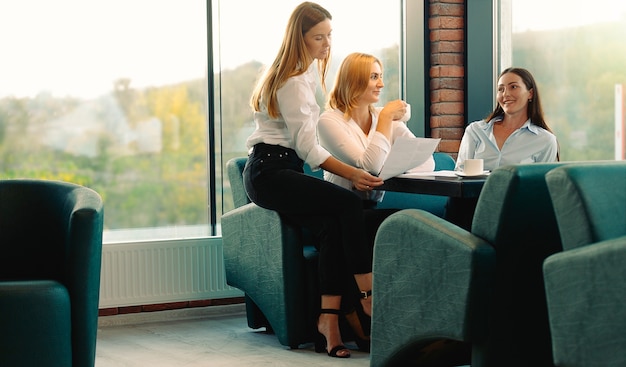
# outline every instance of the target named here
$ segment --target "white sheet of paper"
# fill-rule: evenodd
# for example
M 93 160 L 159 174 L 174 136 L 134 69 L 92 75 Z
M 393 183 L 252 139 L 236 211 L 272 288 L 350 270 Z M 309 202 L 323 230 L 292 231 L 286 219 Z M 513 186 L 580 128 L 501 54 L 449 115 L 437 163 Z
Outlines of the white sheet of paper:
M 455 171 L 449 170 L 439 170 L 441 171 L 423 172 L 414 172 L 404 173 L 396 176 L 402 178 L 413 178 L 430 179 L 434 179 L 437 177 L 458 177 Z
M 449 177 L 456 178 L 463 177 L 457 171 L 451 170 L 438 170 L 440 171 L 424 172 L 410 172 L 401 174 L 396 177 L 403 178 L 409 178 L 430 179 L 434 179 L 437 177 Z M 487 172 L 480 176 L 482 177 L 487 176 L 491 173 Z
M 438 145 L 441 139 L 410 137 L 398 137 L 395 141 L 379 175 L 383 180 L 400 175 L 411 169 L 423 164 L 434 152 Z

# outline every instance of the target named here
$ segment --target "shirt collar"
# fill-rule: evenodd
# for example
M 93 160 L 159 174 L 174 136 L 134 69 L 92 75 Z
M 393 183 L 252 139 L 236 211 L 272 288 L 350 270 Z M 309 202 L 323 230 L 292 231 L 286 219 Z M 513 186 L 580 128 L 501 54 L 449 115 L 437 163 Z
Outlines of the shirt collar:
M 520 130 L 525 129 L 537 135 L 539 131 L 539 126 L 536 125 L 531 123 L 531 119 L 529 118 L 520 128 Z M 503 116 L 502 115 L 494 118 L 487 123 L 485 125 L 483 128 L 485 131 L 489 130 L 493 130 L 493 126 L 495 122 L 498 122 L 503 120 Z

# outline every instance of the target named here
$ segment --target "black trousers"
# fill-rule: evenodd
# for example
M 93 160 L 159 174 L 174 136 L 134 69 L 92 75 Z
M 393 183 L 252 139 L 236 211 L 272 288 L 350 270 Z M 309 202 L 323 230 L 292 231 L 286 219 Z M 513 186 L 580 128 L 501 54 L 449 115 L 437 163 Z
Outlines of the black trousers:
M 244 169 L 244 185 L 247 193 L 251 200 L 261 207 L 277 211 L 286 220 L 309 230 L 318 238 L 320 289 L 321 293 L 327 295 L 344 295 L 354 290 L 354 274 L 364 274 L 372 271 L 372 259 L 373 249 L 366 239 L 363 204 L 361 199 L 353 192 L 331 183 L 303 173 L 303 163 L 294 150 L 280 146 L 261 143 L 255 145 Z

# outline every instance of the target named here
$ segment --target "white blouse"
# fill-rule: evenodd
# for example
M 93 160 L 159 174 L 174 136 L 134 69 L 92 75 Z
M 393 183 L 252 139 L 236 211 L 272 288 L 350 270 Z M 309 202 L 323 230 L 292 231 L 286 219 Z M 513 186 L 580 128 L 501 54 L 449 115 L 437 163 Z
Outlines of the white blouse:
M 468 125 L 462 138 L 456 164 L 457 169 L 462 165 L 465 159 L 476 158 L 484 159 L 484 170 L 493 170 L 501 166 L 517 164 L 525 164 L 539 162 L 553 162 L 557 160 L 558 145 L 556 136 L 544 129 L 531 123 L 530 118 L 522 126 L 511 134 L 506 140 L 501 150 L 498 147 L 493 131 L 494 123 L 503 119 L 499 117 L 487 122 L 483 120 L 474 122 Z
M 335 157 L 345 163 L 365 170 L 375 175 L 379 174 L 396 138 L 404 136 L 414 137 L 413 133 L 409 130 L 405 123 L 400 121 L 392 121 L 391 142 L 382 134 L 376 131 L 378 116 L 383 107 L 377 107 L 372 115 L 372 122 L 370 132 L 366 135 L 354 120 L 345 121 L 344 114 L 339 110 L 326 111 L 321 115 L 318 127 L 318 136 L 321 145 Z M 326 180 L 348 189 L 352 189 L 352 182 L 342 177 L 325 171 L 324 176 Z M 419 171 L 433 171 L 435 166 L 434 160 L 431 156 L 425 163 L 410 170 L 414 172 Z
M 277 92 L 277 98 L 280 114 L 276 119 L 269 116 L 266 105 L 262 103 L 261 110 L 254 113 L 254 118 L 256 129 L 247 140 L 246 145 L 250 152 L 255 144 L 260 143 L 279 145 L 294 149 L 300 158 L 310 165 L 312 170 L 318 170 L 320 165 L 332 155 L 318 144 L 316 129 L 319 117 L 320 109 L 315 96 L 318 78 L 315 63 L 312 63 L 305 73 L 288 79 L 284 85 Z

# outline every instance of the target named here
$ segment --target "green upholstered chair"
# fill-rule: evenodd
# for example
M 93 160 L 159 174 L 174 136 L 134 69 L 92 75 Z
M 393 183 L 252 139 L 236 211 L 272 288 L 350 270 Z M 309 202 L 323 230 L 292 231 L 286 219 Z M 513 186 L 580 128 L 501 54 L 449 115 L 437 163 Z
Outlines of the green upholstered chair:
M 626 308 L 623 303 L 626 296 L 626 161 L 606 161 L 564 166 L 548 173 L 546 177 L 560 229 L 564 251 L 548 257 L 544 263 L 544 272 L 555 364 L 563 367 L 616 366 L 626 366 Z
M 561 250 L 560 237 L 544 174 L 560 164 L 535 164 L 500 167 L 491 173 L 481 191 L 470 232 L 425 211 L 409 209 L 393 214 L 383 222 L 376 237 L 374 259 L 373 308 L 370 366 L 408 366 L 421 357 L 416 352 L 438 340 L 452 340 L 471 345 L 471 366 L 552 366 L 552 359 L 549 329 L 541 266 L 546 257 Z
M 248 326 L 254 329 L 265 327 L 276 335 L 281 344 L 297 349 L 301 344 L 314 340 L 316 315 L 319 302 L 317 287 L 317 253 L 310 238 L 300 228 L 282 220 L 277 212 L 262 208 L 250 202 L 244 189 L 242 172 L 247 158 L 234 158 L 227 162 L 227 171 L 233 197 L 235 208 L 222 216 L 222 236 L 225 268 L 227 283 L 244 291 L 245 295 Z
M 248 326 L 254 329 L 265 327 L 274 332 L 282 345 L 296 348 L 301 344 L 313 341 L 316 334 L 315 326 L 319 301 L 319 294 L 317 286 L 317 252 L 313 238 L 305 231 L 284 221 L 276 212 L 261 208 L 250 202 L 244 189 L 242 173 L 247 158 L 233 158 L 227 162 L 227 171 L 233 197 L 235 208 L 222 216 L 222 235 L 225 267 L 227 283 L 244 291 L 245 295 Z M 387 192 L 381 206 L 388 208 L 403 205 L 415 206 L 442 215 L 446 202 L 445 198 L 427 195 L 391 193 Z M 454 169 L 454 160 L 444 153 L 435 153 L 436 169 Z M 322 178 L 323 170 L 312 172 L 305 163 L 305 173 Z
M 100 196 L 93 190 L 70 183 L 40 180 L 14 179 L 0 181 L 0 313 L 0 366 L 23 367 L 66 367 L 70 366 L 94 367 L 95 359 L 102 246 L 103 206 Z

